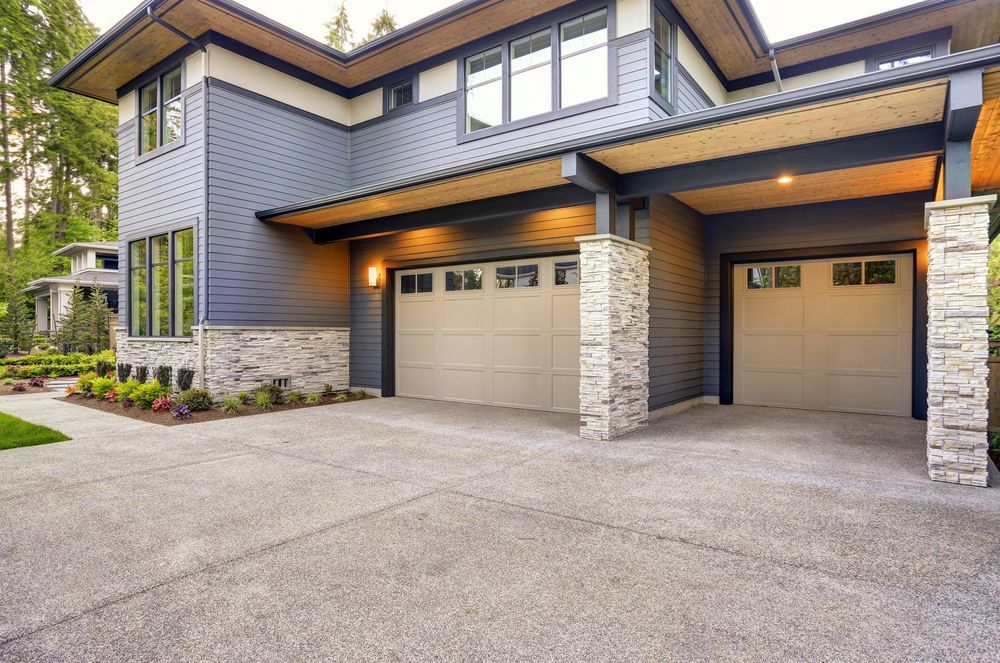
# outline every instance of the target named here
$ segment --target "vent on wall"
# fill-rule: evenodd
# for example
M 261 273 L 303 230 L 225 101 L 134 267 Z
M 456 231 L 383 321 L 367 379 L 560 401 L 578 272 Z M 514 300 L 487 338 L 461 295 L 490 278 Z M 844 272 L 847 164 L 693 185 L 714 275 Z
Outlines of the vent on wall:
M 271 380 L 272 385 L 285 389 L 290 388 L 290 378 L 286 377 L 280 378 L 275 378 Z

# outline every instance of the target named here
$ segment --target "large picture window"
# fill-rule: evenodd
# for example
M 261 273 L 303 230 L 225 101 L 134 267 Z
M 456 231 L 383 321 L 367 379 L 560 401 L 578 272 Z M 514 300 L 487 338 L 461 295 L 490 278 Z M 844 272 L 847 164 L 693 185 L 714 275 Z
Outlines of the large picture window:
M 466 132 L 472 132 L 499 125 L 503 120 L 502 52 L 500 46 L 472 56 L 466 60 L 466 91 L 465 95 L 466 117 Z
M 129 332 L 133 336 L 168 337 L 186 337 L 191 335 L 194 322 L 194 296 L 195 284 L 194 261 L 194 235 L 192 229 L 185 229 L 131 242 L 129 246 Z
M 159 78 L 139 88 L 139 114 L 140 118 L 139 141 L 139 153 L 143 154 L 178 140 L 182 137 L 183 116 L 181 96 L 181 70 L 179 66 L 159 76 Z
M 560 107 L 564 108 L 607 96 L 608 92 L 607 82 L 608 60 L 607 44 L 608 38 L 608 17 L 606 8 L 561 24 L 560 29 Z
M 511 69 L 510 84 L 510 119 L 513 121 L 551 111 L 552 107 L 551 83 L 552 79 L 551 54 L 551 30 L 547 29 L 510 43 L 510 65 Z

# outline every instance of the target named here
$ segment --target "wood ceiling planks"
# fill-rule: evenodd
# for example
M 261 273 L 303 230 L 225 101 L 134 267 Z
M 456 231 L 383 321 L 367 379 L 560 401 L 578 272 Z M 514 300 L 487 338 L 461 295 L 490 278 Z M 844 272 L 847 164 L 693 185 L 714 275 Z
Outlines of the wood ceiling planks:
M 795 178 L 792 183 L 783 185 L 773 180 L 762 181 L 675 193 L 675 197 L 704 214 L 715 214 L 886 195 L 923 190 L 929 190 L 933 187 L 938 157 L 928 156 L 909 160 L 802 175 Z
M 471 175 L 436 183 L 373 196 L 358 200 L 339 203 L 329 207 L 273 219 L 275 222 L 311 228 L 327 227 L 346 223 L 390 216 L 540 189 L 566 185 L 561 173 L 561 159 L 550 159 Z
M 982 194 L 1000 190 L 1000 98 L 995 97 L 983 103 L 972 144 L 972 189 L 974 194 Z
M 737 121 L 593 151 L 586 154 L 620 173 L 629 173 L 840 138 L 940 121 L 942 117 L 947 81 L 942 79 L 793 109 L 766 116 Z

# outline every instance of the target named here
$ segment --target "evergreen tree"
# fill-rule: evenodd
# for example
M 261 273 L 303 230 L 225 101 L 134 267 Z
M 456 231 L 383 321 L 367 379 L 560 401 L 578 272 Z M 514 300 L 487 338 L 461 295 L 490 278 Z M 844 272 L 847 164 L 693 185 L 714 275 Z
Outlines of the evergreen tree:
M 351 47 L 351 38 L 353 31 L 349 24 L 349 20 L 346 9 L 345 1 L 341 0 L 338 10 L 334 18 L 325 24 L 328 31 L 325 41 L 330 46 L 342 52 L 348 51 Z
M 31 349 L 34 329 L 34 321 L 26 297 L 21 291 L 20 285 L 9 278 L 5 280 L 3 313 L 0 317 L 0 335 L 12 342 L 15 348 L 27 351 Z
M 367 34 L 358 45 L 361 45 L 372 41 L 397 29 L 396 19 L 387 9 L 383 8 L 373 21 Z
M 107 305 L 105 292 L 101 289 L 95 279 L 91 287 L 90 294 L 87 300 L 86 313 L 86 319 L 89 332 L 87 342 L 92 345 L 95 353 L 110 347 L 110 336 L 109 318 L 111 311 Z
M 87 310 L 87 304 L 82 287 L 78 281 L 72 289 L 67 307 L 58 320 L 58 328 L 55 333 L 55 339 L 58 345 L 67 352 L 87 351 L 87 340 L 90 329 L 90 316 Z

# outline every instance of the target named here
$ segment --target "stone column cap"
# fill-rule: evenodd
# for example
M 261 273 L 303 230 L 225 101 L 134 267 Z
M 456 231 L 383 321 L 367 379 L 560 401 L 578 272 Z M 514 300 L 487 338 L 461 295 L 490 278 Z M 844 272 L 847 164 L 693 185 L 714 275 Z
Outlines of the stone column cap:
M 593 235 L 575 237 L 574 240 L 578 243 L 583 243 L 609 240 L 624 244 L 647 252 L 651 252 L 651 246 L 612 234 L 597 234 Z
M 986 205 L 988 210 L 992 209 L 998 198 L 997 194 L 986 195 L 955 199 L 950 199 L 925 203 L 925 220 L 933 210 L 956 208 L 979 205 Z

